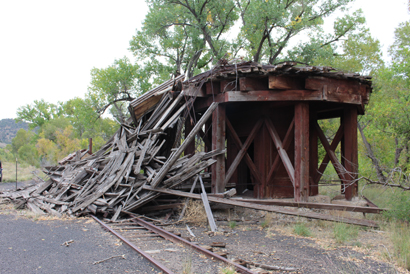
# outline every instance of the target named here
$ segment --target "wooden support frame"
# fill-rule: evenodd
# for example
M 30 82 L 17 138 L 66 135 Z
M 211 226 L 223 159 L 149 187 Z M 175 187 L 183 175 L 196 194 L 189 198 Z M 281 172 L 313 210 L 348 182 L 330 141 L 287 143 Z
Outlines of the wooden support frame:
M 342 122 L 344 126 L 344 132 L 342 142 L 342 151 L 343 163 L 346 170 L 346 174 L 345 179 L 342 186 L 347 200 L 352 200 L 353 197 L 357 196 L 358 192 L 358 185 L 357 181 L 358 175 L 358 153 L 357 130 L 357 108 L 350 106 L 345 106 Z
M 267 126 L 268 131 L 278 151 L 278 153 L 280 157 L 281 158 L 286 170 L 293 185 L 295 188 L 295 171 L 293 166 L 280 138 L 272 122 L 269 118 L 265 118 L 265 123 Z
M 261 183 L 261 179 L 256 167 L 248 153 L 245 151 L 246 152 L 244 156 L 245 157 L 245 161 L 249 168 L 251 173 L 254 177 L 257 182 L 257 183 Z M 229 120 L 227 118 L 226 123 L 227 127 L 232 138 L 232 139 L 238 148 L 240 150 L 243 146 L 243 145 Z
M 319 189 L 318 182 L 315 181 L 316 177 L 318 174 L 318 163 L 319 161 L 318 156 L 319 158 L 318 151 L 318 136 L 314 126 L 314 122 L 317 121 L 317 113 L 311 109 L 310 110 L 310 120 L 309 127 L 310 125 L 309 140 L 310 149 L 309 152 L 309 186 L 310 184 L 309 192 L 309 196 L 314 196 L 319 194 Z
M 295 131 L 294 137 L 295 143 L 295 168 L 294 191 L 294 196 L 295 202 L 300 202 L 298 201 L 307 202 L 308 201 L 309 191 L 309 103 L 302 102 L 296 104 L 294 109 Z
M 259 120 L 253 128 L 251 132 L 247 138 L 245 142 L 239 149 L 240 149 L 237 155 L 228 170 L 225 177 L 224 186 L 228 183 L 234 172 L 238 166 L 245 154 L 247 154 L 247 150 L 254 139 L 256 135 L 263 123 L 263 120 Z M 229 131 L 237 136 L 231 124 L 229 122 Z M 239 143 L 235 142 L 239 145 L 240 141 L 239 139 Z
M 225 134 L 226 122 L 226 112 L 224 104 L 219 104 L 215 111 L 213 112 L 212 117 L 212 150 L 224 150 L 225 148 L 226 132 Z M 215 157 L 217 162 L 212 166 L 212 183 L 211 185 L 212 193 L 220 193 L 224 192 L 225 184 L 224 186 L 225 178 L 225 156 L 226 155 L 222 154 Z
M 335 154 L 334 150 L 332 150 L 326 137 L 317 122 L 316 121 L 315 126 L 316 130 L 318 134 L 319 138 L 325 149 L 338 175 L 342 182 L 346 181 L 345 175 L 347 174 L 345 167 L 340 163 Z

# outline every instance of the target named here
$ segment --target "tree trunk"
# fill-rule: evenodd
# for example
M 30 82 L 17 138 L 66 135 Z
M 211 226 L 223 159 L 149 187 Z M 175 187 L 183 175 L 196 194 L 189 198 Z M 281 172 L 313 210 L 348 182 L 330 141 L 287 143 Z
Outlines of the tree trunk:
M 357 124 L 357 126 L 358 128 L 362 137 L 363 142 L 366 148 L 367 154 L 367 155 L 372 161 L 373 165 L 376 170 L 377 175 L 378 179 L 381 183 L 387 183 L 387 178 L 384 176 L 382 168 L 381 168 L 378 160 L 375 156 L 372 149 L 370 144 L 367 140 L 365 134 L 364 136 L 363 128 L 360 123 L 359 121 Z

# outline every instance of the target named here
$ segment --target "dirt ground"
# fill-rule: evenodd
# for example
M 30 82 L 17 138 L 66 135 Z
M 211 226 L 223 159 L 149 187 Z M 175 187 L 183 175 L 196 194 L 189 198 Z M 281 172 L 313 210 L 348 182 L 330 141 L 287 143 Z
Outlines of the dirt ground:
M 202 245 L 209 245 L 214 242 L 222 242 L 226 244 L 225 248 L 214 248 L 214 251 L 226 252 L 229 260 L 240 259 L 250 262 L 298 269 L 290 272 L 253 269 L 262 273 L 410 273 L 396 266 L 389 251 L 391 247 L 388 238 L 388 231 L 363 228 L 356 228 L 357 232 L 356 236 L 343 242 L 337 242 L 333 236 L 335 223 L 247 209 L 233 208 L 215 210 L 214 214 L 219 232 L 209 232 L 204 215 L 193 222 L 176 223 L 164 226 L 165 229 L 180 232 L 182 236 Z M 104 231 L 90 219 L 59 219 L 36 216 L 26 211 L 15 211 L 11 205 L 0 204 L 0 255 L 2 259 L 0 265 L 0 273 L 54 273 L 58 271 L 62 273 L 125 273 L 158 273 L 138 255 L 107 232 Z M 158 247 L 159 241 L 143 241 L 140 246 L 144 251 L 155 250 L 162 261 L 172 261 L 172 253 Z M 310 235 L 306 237 L 299 236 L 295 231 L 295 225 L 300 225 L 308 230 Z M 124 254 L 128 257 L 124 261 L 120 256 L 94 266 L 93 262 L 114 256 Z M 214 270 L 207 270 L 206 273 L 222 273 L 221 268 L 216 266 Z M 62 243 L 71 239 L 75 242 L 69 247 L 61 246 Z M 196 269 L 193 261 L 192 273 L 205 273 L 200 269 Z M 0 183 L 0 191 L 13 186 Z M 187 223 L 196 237 L 191 236 L 186 227 Z

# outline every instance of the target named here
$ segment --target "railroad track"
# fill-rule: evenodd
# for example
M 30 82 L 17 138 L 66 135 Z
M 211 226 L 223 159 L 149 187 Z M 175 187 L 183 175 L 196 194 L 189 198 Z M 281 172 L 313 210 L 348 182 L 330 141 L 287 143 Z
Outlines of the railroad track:
M 191 271 L 195 273 L 220 273 L 221 269 L 230 267 L 234 268 L 237 272 L 249 274 L 254 273 L 247 268 L 238 264 L 232 262 L 223 257 L 187 240 L 176 235 L 140 218 L 134 218 L 114 223 L 106 223 L 100 220 L 96 216 L 91 216 L 105 229 L 112 233 L 148 260 L 162 273 L 182 273 Z

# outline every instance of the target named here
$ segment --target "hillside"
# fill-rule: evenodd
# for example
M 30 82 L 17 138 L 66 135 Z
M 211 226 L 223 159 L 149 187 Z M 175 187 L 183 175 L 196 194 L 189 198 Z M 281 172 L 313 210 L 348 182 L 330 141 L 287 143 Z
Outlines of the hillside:
M 24 122 L 22 122 L 16 123 L 14 119 L 3 119 L 1 120 L 0 121 L 0 143 L 10 144 L 12 139 L 16 136 L 17 131 L 22 128 L 26 130 L 28 130 L 28 124 Z

